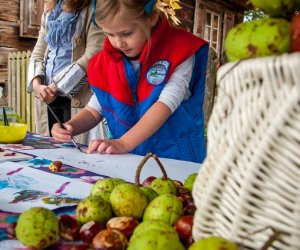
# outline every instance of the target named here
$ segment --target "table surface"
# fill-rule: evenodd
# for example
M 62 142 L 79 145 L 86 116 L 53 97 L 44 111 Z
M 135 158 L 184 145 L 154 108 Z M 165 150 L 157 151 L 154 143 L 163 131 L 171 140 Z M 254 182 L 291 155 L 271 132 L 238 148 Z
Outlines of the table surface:
M 129 182 L 134 182 L 136 168 L 144 157 L 131 154 L 119 155 L 115 155 L 89 154 L 81 153 L 70 143 L 58 144 L 52 138 L 41 136 L 36 134 L 28 133 L 22 144 L 1 144 L 0 148 L 8 149 L 17 152 L 32 155 L 33 159 L 19 162 L 15 164 L 22 164 L 23 171 L 38 173 L 41 175 L 51 175 L 55 174 L 54 178 L 66 178 L 72 181 L 81 181 L 83 186 L 86 184 L 87 188 L 83 188 L 81 195 L 85 197 L 89 195 L 89 183 L 90 187 L 98 180 L 103 178 L 114 177 L 121 178 Z M 197 172 L 201 165 L 194 163 L 182 161 L 161 158 L 160 160 L 165 168 L 169 178 L 183 181 L 189 174 Z M 17 241 L 9 240 L 7 236 L 6 231 L 10 224 L 17 221 L 20 212 L 8 212 L 2 209 L 4 202 L 0 203 L 0 249 L 19 249 L 23 246 Z M 160 177 L 162 174 L 155 160 L 151 158 L 146 163 L 143 169 L 140 178 L 140 182 L 150 175 Z M 74 215 L 75 206 L 60 207 L 54 211 L 57 215 L 66 214 Z M 63 164 L 60 172 L 54 173 L 49 170 L 49 164 L 55 160 L 60 160 Z M 17 202 L 10 206 L 18 211 L 23 202 Z M 6 176 L 1 175 L 0 181 L 3 181 Z M 67 243 L 66 246 L 59 249 L 68 249 Z M 0 198 L 5 201 L 5 196 Z M 77 190 L 69 190 L 70 193 Z M 15 163 L 10 163 L 9 166 Z M 3 189 L 3 184 L 0 188 Z

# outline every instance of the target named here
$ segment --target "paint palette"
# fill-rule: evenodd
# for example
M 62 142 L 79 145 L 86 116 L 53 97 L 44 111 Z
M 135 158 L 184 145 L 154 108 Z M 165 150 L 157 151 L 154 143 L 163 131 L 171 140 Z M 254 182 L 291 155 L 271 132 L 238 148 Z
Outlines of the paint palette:
M 1 148 L 0 149 L 0 162 L 7 161 L 17 161 L 28 160 L 33 158 L 33 156 L 21 153 L 16 152 L 9 150 Z

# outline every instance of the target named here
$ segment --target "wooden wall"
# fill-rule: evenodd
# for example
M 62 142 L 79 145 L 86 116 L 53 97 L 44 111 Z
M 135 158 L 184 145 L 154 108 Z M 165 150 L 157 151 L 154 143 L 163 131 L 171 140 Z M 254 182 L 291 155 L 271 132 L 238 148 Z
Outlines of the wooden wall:
M 19 36 L 20 11 L 20 0 L 1 0 L 0 15 L 0 86 L 4 87 L 7 82 L 7 73 L 8 53 L 15 51 L 32 50 L 35 44 L 36 39 L 32 38 L 23 38 Z M 2 97 L 0 101 L 0 106 L 5 104 Z M 6 87 L 3 94 L 6 95 Z

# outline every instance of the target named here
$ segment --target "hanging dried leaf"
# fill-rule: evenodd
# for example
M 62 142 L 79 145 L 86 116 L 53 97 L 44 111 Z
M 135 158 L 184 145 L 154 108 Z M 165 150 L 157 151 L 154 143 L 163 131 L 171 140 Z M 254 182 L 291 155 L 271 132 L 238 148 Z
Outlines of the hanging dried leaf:
M 176 12 L 174 11 L 182 8 L 180 5 L 180 0 L 158 0 L 156 4 L 156 7 L 164 13 L 167 18 L 170 18 L 175 25 L 179 25 L 181 23 L 180 21 L 176 16 Z

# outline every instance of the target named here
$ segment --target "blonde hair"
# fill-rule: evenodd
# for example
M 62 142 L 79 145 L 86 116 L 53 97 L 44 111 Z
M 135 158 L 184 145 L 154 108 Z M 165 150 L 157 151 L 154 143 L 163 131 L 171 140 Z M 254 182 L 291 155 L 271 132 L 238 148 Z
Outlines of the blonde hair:
M 80 11 L 85 7 L 89 5 L 92 0 L 65 0 L 63 6 L 63 10 L 67 12 L 76 12 Z M 46 11 L 50 11 L 54 9 L 58 1 L 56 0 L 45 0 L 45 9 Z
M 101 0 L 97 2 L 95 17 L 96 23 L 100 26 L 105 22 L 109 21 L 111 19 L 123 8 L 126 12 L 126 16 L 130 21 L 138 24 L 145 32 L 148 37 L 150 37 L 150 30 L 148 25 L 147 20 L 151 15 L 155 15 L 158 13 L 155 6 L 153 10 L 148 16 L 145 11 L 145 6 L 150 0 Z

